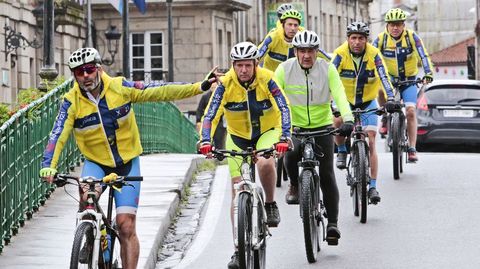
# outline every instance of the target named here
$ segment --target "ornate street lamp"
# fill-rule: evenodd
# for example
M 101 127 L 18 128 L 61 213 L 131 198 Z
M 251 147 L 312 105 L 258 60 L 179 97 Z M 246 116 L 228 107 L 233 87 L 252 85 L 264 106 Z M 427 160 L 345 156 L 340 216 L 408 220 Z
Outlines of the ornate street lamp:
M 121 38 L 121 34 L 116 28 L 116 26 L 110 25 L 108 30 L 105 32 L 105 36 L 107 40 L 107 47 L 109 54 L 110 52 L 111 59 L 102 59 L 103 64 L 109 66 L 113 64 L 115 60 L 115 56 L 118 51 L 118 47 L 119 39 Z
M 10 26 L 6 24 L 5 23 L 4 30 L 5 42 L 4 40 L 5 48 L 5 61 L 7 61 L 7 57 L 9 53 L 10 53 L 18 48 L 22 48 L 24 49 L 28 47 L 31 47 L 36 49 L 41 47 L 42 45 L 41 41 L 37 40 L 37 39 L 36 35 L 32 41 L 30 41 L 24 36 L 19 32 L 16 32 L 16 30 Z

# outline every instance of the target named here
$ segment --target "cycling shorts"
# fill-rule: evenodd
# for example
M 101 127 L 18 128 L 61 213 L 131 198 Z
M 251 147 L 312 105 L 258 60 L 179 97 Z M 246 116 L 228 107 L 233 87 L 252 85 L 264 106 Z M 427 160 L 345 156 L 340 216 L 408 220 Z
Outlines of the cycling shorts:
M 367 131 L 377 131 L 378 117 L 375 111 L 374 111 L 362 114 L 361 119 L 363 129 Z M 375 108 L 379 108 L 376 100 L 375 99 L 371 101 L 367 107 L 363 108 L 362 109 L 362 110 L 366 110 Z M 351 106 L 352 112 L 355 108 Z
M 85 160 L 82 171 L 81 177 L 90 176 L 97 178 L 102 178 L 106 175 L 113 173 L 123 176 L 140 176 L 140 162 L 138 156 L 127 163 L 121 166 L 113 168 L 101 165 L 88 160 Z M 138 207 L 140 193 L 141 181 L 133 181 L 128 183 L 134 186 L 124 186 L 119 193 L 119 191 L 114 189 L 114 195 L 116 210 L 116 214 L 131 214 L 136 215 Z
M 401 97 L 406 107 L 415 107 L 417 102 L 417 89 L 418 91 L 416 84 L 412 84 L 403 89 L 401 89 Z
M 272 129 L 258 136 L 256 139 L 248 140 L 229 134 L 227 134 L 226 143 L 226 150 L 235 150 L 239 151 L 247 149 L 247 147 L 252 147 L 256 149 L 260 149 L 269 148 L 274 144 L 278 142 L 281 135 L 281 129 Z M 237 157 L 228 158 L 229 169 L 231 177 L 237 177 L 241 175 L 240 170 L 241 169 L 242 157 L 237 156 Z

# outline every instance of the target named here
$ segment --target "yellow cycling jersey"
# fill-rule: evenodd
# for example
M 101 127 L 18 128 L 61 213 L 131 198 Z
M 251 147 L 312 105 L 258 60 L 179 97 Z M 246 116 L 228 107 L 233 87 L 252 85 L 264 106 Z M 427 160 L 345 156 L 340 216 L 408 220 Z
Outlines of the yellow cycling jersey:
M 256 139 L 262 134 L 272 129 L 280 129 L 283 137 L 291 137 L 291 117 L 287 99 L 278 84 L 273 77 L 273 72 L 260 67 L 256 67 L 256 76 L 253 82 L 246 88 L 241 85 L 233 68 L 233 66 L 221 80 L 221 84 L 217 87 L 211 97 L 202 120 L 201 137 L 202 142 L 210 142 L 222 115 L 227 123 L 227 132 L 232 135 L 249 140 Z
M 42 163 L 42 167 L 56 168 L 62 150 L 72 130 L 80 151 L 86 159 L 105 166 L 114 167 L 121 165 L 140 155 L 142 151 L 139 132 L 136 122 L 132 104 L 137 102 L 158 101 L 167 101 L 190 97 L 202 93 L 200 89 L 200 83 L 190 84 L 155 84 L 145 85 L 140 82 L 127 81 L 121 77 L 112 78 L 103 72 L 101 76 L 101 91 L 98 102 L 91 100 L 84 91 L 80 89 L 77 82 L 72 83 L 72 88 L 65 94 L 45 151 Z
M 421 62 L 425 72 L 424 74 L 433 75 L 433 65 L 420 37 L 413 31 L 405 29 L 398 40 L 394 39 L 386 30 L 378 35 L 378 37 L 374 40 L 373 45 L 379 49 L 382 54 L 390 75 L 401 79 L 402 80 L 408 79 L 414 77 L 418 74 L 418 62 Z
M 261 66 L 271 71 L 275 71 L 279 64 L 291 58 L 295 57 L 295 55 L 292 44 L 285 41 L 283 26 L 278 20 L 277 22 L 277 27 L 272 29 L 267 35 L 262 42 L 258 47 L 259 53 L 259 60 L 262 61 Z M 331 57 L 323 50 L 319 48 L 317 53 L 317 57 L 330 61 Z M 298 30 L 303 32 L 304 28 L 300 26 Z
M 381 56 L 380 51 L 369 43 L 366 44 L 365 52 L 360 62 L 360 66 L 357 66 L 349 49 L 348 43 L 347 41 L 334 51 L 332 62 L 337 69 L 345 89 L 349 103 L 355 106 L 359 106 L 376 98 L 378 94 L 378 89 L 382 88 L 388 96 L 393 98 L 393 87 L 388 76 L 388 72 Z

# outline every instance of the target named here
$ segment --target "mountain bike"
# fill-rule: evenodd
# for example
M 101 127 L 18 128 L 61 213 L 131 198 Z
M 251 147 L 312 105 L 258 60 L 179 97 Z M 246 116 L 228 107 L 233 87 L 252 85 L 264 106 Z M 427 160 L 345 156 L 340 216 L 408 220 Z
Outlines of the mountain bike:
M 320 242 L 326 240 L 325 226 L 326 210 L 322 200 L 322 195 L 320 191 L 320 182 L 319 171 L 320 163 L 316 158 L 316 154 L 322 157 L 323 153 L 314 151 L 315 145 L 315 137 L 337 134 L 338 130 L 332 127 L 323 130 L 313 131 L 300 131 L 299 127 L 294 129 L 293 136 L 300 140 L 300 151 L 303 152 L 301 161 L 298 162 L 298 166 L 301 170 L 299 174 L 300 196 L 299 194 L 300 206 L 300 214 L 303 224 L 305 247 L 307 259 L 310 263 L 316 262 L 317 258 L 317 254 L 321 249 Z
M 419 78 L 415 80 L 407 80 L 403 81 L 395 80 L 394 79 L 392 83 L 395 89 L 395 99 L 399 104 L 398 108 L 395 112 L 387 114 L 387 144 L 392 153 L 393 161 L 393 176 L 397 181 L 400 177 L 400 175 L 403 171 L 403 153 L 405 153 L 405 158 L 408 162 L 408 150 L 409 146 L 408 141 L 408 134 L 406 126 L 406 117 L 404 111 L 403 113 L 404 104 L 400 104 L 401 98 L 399 87 L 403 86 L 421 83 L 423 81 Z
M 274 152 L 274 148 L 255 150 L 249 146 L 246 150 L 238 151 L 221 149 L 212 151 L 213 156 L 220 161 L 227 157 L 233 157 L 238 156 L 242 157 L 242 161 L 239 166 L 242 180 L 238 183 L 234 184 L 235 195 L 234 200 L 234 221 L 233 225 L 234 237 L 234 245 L 238 248 L 240 268 L 245 269 L 253 268 L 258 269 L 266 268 L 266 238 L 271 235 L 266 221 L 267 217 L 264 205 L 264 192 L 260 185 L 255 184 L 255 159 L 260 156 L 267 158 L 271 157 Z
M 366 223 L 367 219 L 367 206 L 369 202 L 367 186 L 370 180 L 369 169 L 370 171 L 369 148 L 367 140 L 367 132 L 363 128 L 361 122 L 361 116 L 366 113 L 373 112 L 378 115 L 385 113 L 383 108 L 376 108 L 364 110 L 358 108 L 352 111 L 354 118 L 354 129 L 350 137 L 351 144 L 349 158 L 347 168 L 347 185 L 350 186 L 350 196 L 352 197 L 354 216 L 360 216 L 360 223 Z
M 111 174 L 101 179 L 98 179 L 90 176 L 86 177 L 81 177 L 65 174 L 57 174 L 53 183 L 60 187 L 70 184 L 80 186 L 88 186 L 88 191 L 86 191 L 87 199 L 85 205 L 85 209 L 77 213 L 77 222 L 70 260 L 70 269 L 85 268 L 91 269 L 98 268 L 107 269 L 122 268 L 122 264 L 120 254 L 120 243 L 118 230 L 114 219 L 112 220 L 114 189 L 120 189 L 125 186 L 132 186 L 126 181 L 142 181 L 144 177 L 138 176 L 118 176 L 115 174 Z M 96 193 L 96 187 L 99 183 L 109 188 L 107 211 L 106 217 L 99 203 Z

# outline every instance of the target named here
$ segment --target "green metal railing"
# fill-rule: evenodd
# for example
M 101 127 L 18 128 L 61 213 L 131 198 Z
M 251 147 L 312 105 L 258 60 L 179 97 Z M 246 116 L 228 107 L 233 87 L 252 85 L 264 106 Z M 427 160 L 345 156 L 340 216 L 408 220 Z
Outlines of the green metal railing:
M 49 197 L 54 188 L 44 183 L 39 179 L 38 174 L 44 150 L 54 121 L 58 111 L 62 95 L 70 88 L 71 80 L 67 81 L 18 112 L 0 127 L 0 254 L 5 246 L 24 224 L 26 219 L 30 219 L 39 208 Z M 151 103 L 135 104 L 134 109 L 141 136 L 144 154 L 162 152 L 195 153 L 195 144 L 198 138 L 194 125 L 171 103 L 162 102 L 160 103 Z M 57 169 L 65 172 L 80 164 L 82 158 L 72 136 L 64 147 Z

